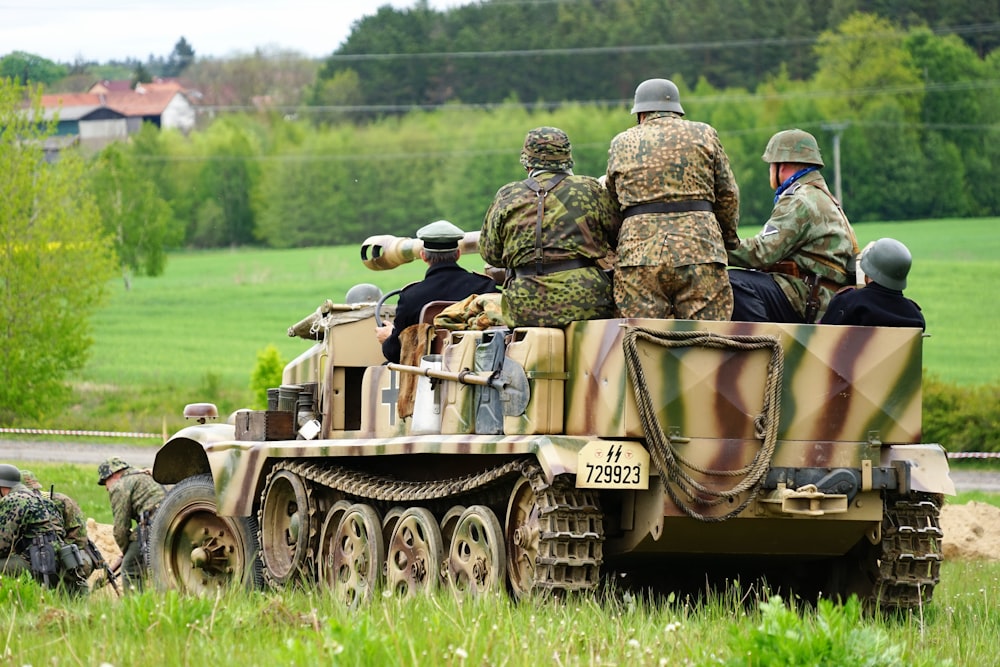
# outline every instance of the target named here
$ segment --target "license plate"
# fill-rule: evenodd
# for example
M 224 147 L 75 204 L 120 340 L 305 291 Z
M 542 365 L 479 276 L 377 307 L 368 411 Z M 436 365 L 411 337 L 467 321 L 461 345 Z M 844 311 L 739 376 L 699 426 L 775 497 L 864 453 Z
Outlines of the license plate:
M 632 442 L 606 442 L 598 441 L 587 444 L 578 454 L 576 488 L 634 489 L 647 489 L 649 474 L 649 454 L 640 444 Z

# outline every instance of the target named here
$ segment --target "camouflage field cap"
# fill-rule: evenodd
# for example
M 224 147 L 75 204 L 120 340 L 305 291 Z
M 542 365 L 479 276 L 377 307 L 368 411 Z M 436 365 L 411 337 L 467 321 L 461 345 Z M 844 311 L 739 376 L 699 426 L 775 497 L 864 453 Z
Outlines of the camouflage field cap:
M 526 169 L 546 169 L 556 171 L 567 171 L 572 169 L 574 163 L 572 158 L 570 141 L 568 135 L 559 128 L 545 126 L 531 129 L 526 135 L 520 158 L 521 165 Z
M 762 156 L 763 161 L 770 163 L 799 163 L 816 165 L 820 167 L 824 166 L 818 143 L 813 135 L 800 129 L 780 131 L 771 137 Z
M 22 483 L 28 487 L 35 490 L 40 490 L 42 486 L 32 471 L 21 469 L 21 475 Z
M 103 486 L 109 477 L 116 472 L 127 469 L 131 467 L 128 463 L 119 457 L 114 456 L 101 463 L 98 468 L 98 484 Z
M 881 238 L 874 242 L 866 248 L 861 257 L 860 263 L 862 271 L 875 282 L 887 288 L 901 291 L 905 289 L 912 262 L 912 257 L 907 247 L 903 243 L 891 238 Z
M 21 483 L 22 479 L 20 470 L 15 466 L 8 464 L 0 464 L 0 487 L 11 488 Z
M 423 241 L 424 250 L 430 252 L 443 252 L 452 251 L 458 248 L 459 241 L 464 237 L 465 232 L 454 224 L 445 220 L 440 220 L 421 227 L 416 234 L 417 238 Z

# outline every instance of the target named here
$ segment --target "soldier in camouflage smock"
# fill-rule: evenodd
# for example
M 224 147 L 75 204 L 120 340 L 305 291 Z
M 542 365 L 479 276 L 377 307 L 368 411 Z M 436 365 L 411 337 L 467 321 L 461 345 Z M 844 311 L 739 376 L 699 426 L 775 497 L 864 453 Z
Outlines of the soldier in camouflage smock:
M 615 136 L 610 145 L 606 186 L 622 208 L 624 220 L 618 242 L 618 257 L 613 291 L 622 316 L 711 320 L 728 320 L 732 309 L 732 293 L 726 273 L 726 249 L 738 244 L 739 192 L 726 154 L 714 129 L 706 124 L 684 120 L 676 86 L 667 79 L 650 79 L 637 86 L 632 113 L 637 114 L 638 125 Z
M 775 203 L 770 217 L 756 236 L 743 240 L 738 247 L 729 251 L 729 265 L 758 271 L 730 270 L 730 276 L 735 298 L 733 320 L 811 323 L 823 315 L 833 295 L 842 287 L 854 282 L 855 260 L 858 248 L 854 232 L 839 203 L 831 193 L 820 171 L 824 165 L 816 139 L 804 130 L 794 129 L 777 133 L 770 140 L 761 159 L 769 164 L 771 184 L 775 189 Z
M 500 188 L 486 214 L 479 242 L 480 254 L 490 265 L 508 269 L 502 299 L 503 316 L 508 326 L 541 326 L 562 327 L 573 321 L 614 317 L 616 313 L 610 276 L 598 263 L 614 249 L 621 220 L 618 206 L 596 178 L 574 174 L 570 140 L 564 131 L 553 127 L 539 127 L 527 132 L 520 160 L 528 175 L 528 179 L 509 183 Z
M 120 567 L 127 588 L 141 590 L 146 567 L 143 561 L 142 547 L 139 542 L 137 530 L 132 528 L 133 520 L 138 524 L 146 511 L 151 517 L 165 496 L 164 488 L 146 472 L 135 469 L 119 457 L 111 457 L 99 466 L 98 484 L 107 486 L 114 522 L 113 531 L 115 540 L 123 554 L 120 560 L 112 566 L 112 571 Z
M 21 469 L 22 482 L 30 489 L 41 496 L 44 501 L 51 502 L 54 509 L 61 518 L 66 542 L 76 544 L 79 550 L 83 564 L 80 569 L 82 577 L 87 577 L 92 573 L 94 565 L 90 557 L 86 552 L 88 545 L 88 536 L 86 528 L 86 520 L 81 509 L 75 500 L 65 494 L 55 491 L 45 492 L 35 475 L 29 470 Z
M 61 523 L 51 504 L 47 503 L 35 492 L 22 483 L 20 471 L 14 466 L 0 463 L 0 534 L 0 574 L 15 577 L 26 571 L 38 577 L 38 573 L 32 571 L 29 549 L 35 537 L 48 536 L 58 552 L 58 548 L 63 545 L 64 533 Z M 79 578 L 67 573 L 57 558 L 56 565 L 59 571 L 50 583 L 55 586 L 63 583 L 64 576 L 70 592 L 83 592 L 86 588 L 77 586 Z

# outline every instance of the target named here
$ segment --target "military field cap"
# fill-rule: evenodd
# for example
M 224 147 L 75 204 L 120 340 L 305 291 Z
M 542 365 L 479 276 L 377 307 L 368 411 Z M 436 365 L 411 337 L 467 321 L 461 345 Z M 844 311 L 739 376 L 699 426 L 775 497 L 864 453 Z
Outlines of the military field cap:
M 32 489 L 38 490 L 41 489 L 41 484 L 35 476 L 33 472 L 29 470 L 21 469 L 21 475 L 22 483 Z
M 464 236 L 465 232 L 455 225 L 445 220 L 440 220 L 421 227 L 416 234 L 417 238 L 423 241 L 424 249 L 429 252 L 440 251 L 449 251 L 457 249 L 459 242 Z
M 556 171 L 566 171 L 571 170 L 574 164 L 571 153 L 571 144 L 567 134 L 559 128 L 543 126 L 531 130 L 527 133 L 521 154 L 520 161 L 523 167 L 527 169 L 548 169 Z
M 99 478 L 97 483 L 103 486 L 111 475 L 119 471 L 131 468 L 128 463 L 119 457 L 114 456 L 101 463 L 98 468 L 98 474 Z

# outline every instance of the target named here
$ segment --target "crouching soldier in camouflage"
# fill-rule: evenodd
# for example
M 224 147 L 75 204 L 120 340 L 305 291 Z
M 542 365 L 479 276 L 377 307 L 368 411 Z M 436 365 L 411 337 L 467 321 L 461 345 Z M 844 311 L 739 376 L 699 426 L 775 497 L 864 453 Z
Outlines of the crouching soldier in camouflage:
M 112 570 L 121 571 L 126 589 L 141 590 L 148 565 L 147 561 L 149 528 L 153 515 L 165 495 L 163 487 L 146 472 L 134 468 L 119 457 L 112 457 L 99 465 L 99 485 L 106 486 L 109 494 L 114 523 L 113 531 L 116 542 L 124 555 L 112 566 Z M 136 521 L 136 529 L 131 526 Z
M 8 464 L 0 464 L 0 574 L 17 577 L 24 572 L 30 572 L 37 581 L 50 588 L 61 587 L 72 594 L 85 594 L 87 590 L 86 581 L 79 569 L 82 563 L 77 547 L 66 543 L 61 522 L 52 505 L 42 499 L 40 495 L 23 484 L 20 469 Z
M 88 554 L 90 543 L 86 528 L 86 520 L 81 509 L 75 500 L 65 494 L 52 490 L 46 494 L 41 484 L 31 471 L 21 469 L 22 481 L 27 487 L 41 496 L 43 500 L 52 503 L 57 514 L 61 519 L 67 543 L 76 545 L 79 551 L 83 562 L 78 572 L 84 579 L 88 578 L 94 569 L 94 562 Z

